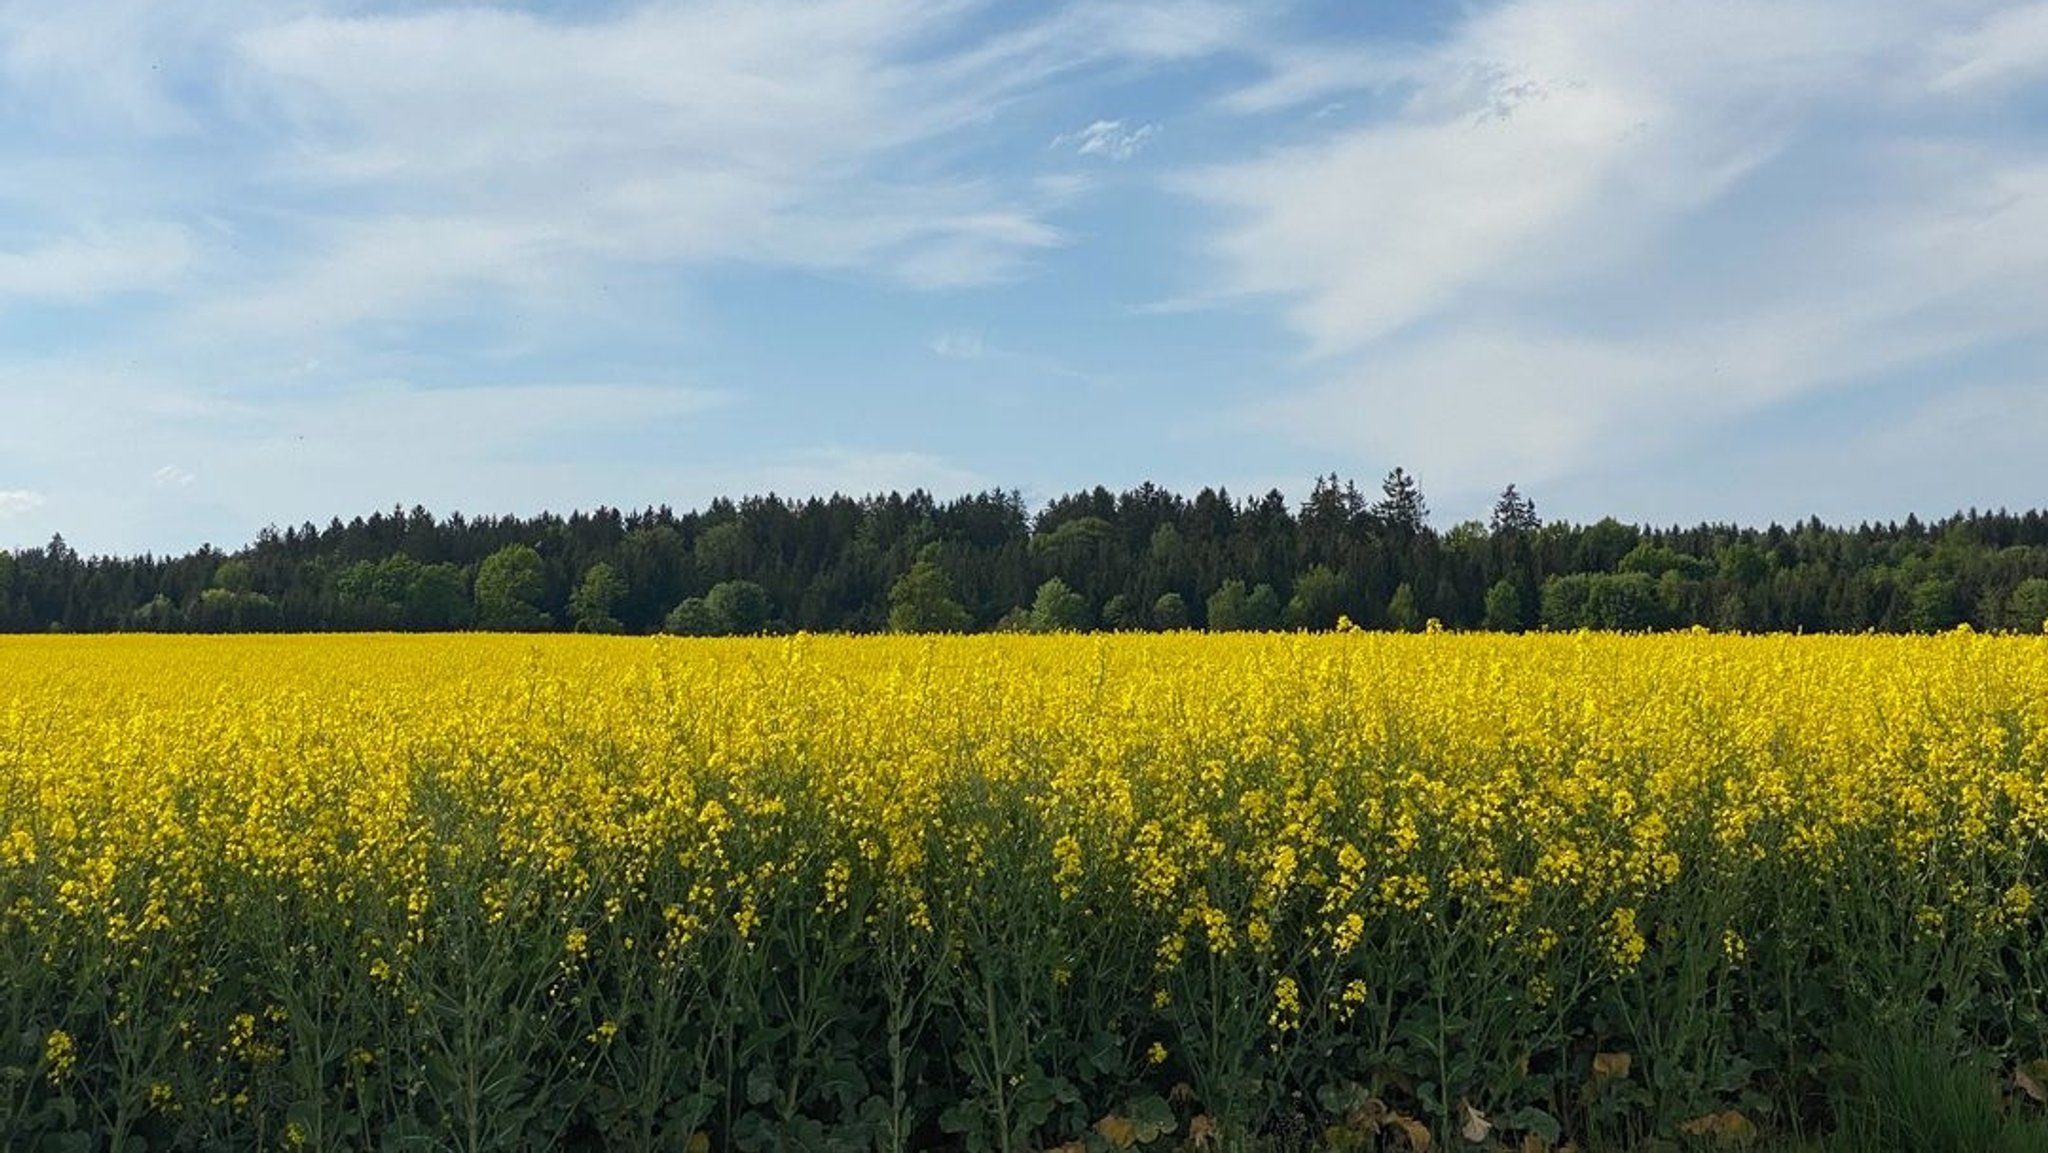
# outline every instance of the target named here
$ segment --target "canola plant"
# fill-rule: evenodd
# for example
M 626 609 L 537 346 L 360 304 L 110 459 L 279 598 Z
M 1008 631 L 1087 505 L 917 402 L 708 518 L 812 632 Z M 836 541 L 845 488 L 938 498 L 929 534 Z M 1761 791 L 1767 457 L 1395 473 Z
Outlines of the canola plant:
M 1656 1135 L 1732 1137 L 1823 1128 L 1831 1056 L 1845 1029 L 1905 1023 L 2016 1070 L 2048 1054 L 2048 638 L 1347 634 L 685 640 L 551 637 L 23 638 L 0 641 L 0 1142 L 5 1148 L 912 1149 L 1248 1148 L 1290 1140 L 1334 1148 L 1551 1148 Z

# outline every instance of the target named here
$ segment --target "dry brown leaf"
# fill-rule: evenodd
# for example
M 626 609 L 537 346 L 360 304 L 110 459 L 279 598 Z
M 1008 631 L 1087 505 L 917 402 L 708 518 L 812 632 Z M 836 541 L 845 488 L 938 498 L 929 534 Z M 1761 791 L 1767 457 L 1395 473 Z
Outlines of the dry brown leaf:
M 1729 1109 L 1703 1115 L 1681 1123 L 1679 1127 L 1684 1134 L 1695 1136 L 1712 1136 L 1719 1143 L 1731 1143 L 1752 1140 L 1757 1134 L 1756 1126 L 1738 1110 Z
M 1525 1134 L 1520 1144 L 1520 1153 L 1549 1153 L 1549 1145 L 1535 1134 Z
M 2039 1061 L 2018 1067 L 2013 1074 L 2013 1085 L 2036 1103 L 2048 1104 L 2048 1087 L 2044 1087 L 2044 1077 L 2048 1077 L 2048 1070 L 2040 1070 L 2041 1066 L 2048 1066 L 2048 1061 Z
M 1632 1055 L 1625 1052 L 1604 1052 L 1594 1055 L 1592 1069 L 1595 1080 L 1624 1079 L 1628 1077 L 1632 1066 Z
M 1420 1122 L 1403 1114 L 1393 1112 L 1386 1122 L 1400 1131 L 1414 1153 L 1427 1153 L 1431 1146 L 1432 1138 L 1428 1129 Z
M 1214 1119 L 1205 1113 L 1196 1115 L 1189 1121 L 1188 1130 L 1189 1144 L 1197 1149 L 1215 1145 L 1219 1140 Z
M 1112 1114 L 1097 1121 L 1093 1127 L 1096 1132 L 1118 1149 L 1129 1149 L 1135 1145 L 1137 1136 L 1137 1126 L 1130 1119 Z
M 1460 1105 L 1461 1120 L 1460 1133 L 1466 1141 L 1475 1144 L 1485 1143 L 1492 1132 L 1493 1126 L 1483 1113 L 1470 1105 L 1468 1101 L 1461 1100 Z
M 1184 1105 L 1192 1103 L 1196 1100 L 1196 1093 L 1192 1085 L 1184 1081 L 1175 1084 L 1169 1091 L 1168 1098 L 1169 1102 L 1178 1105 Z

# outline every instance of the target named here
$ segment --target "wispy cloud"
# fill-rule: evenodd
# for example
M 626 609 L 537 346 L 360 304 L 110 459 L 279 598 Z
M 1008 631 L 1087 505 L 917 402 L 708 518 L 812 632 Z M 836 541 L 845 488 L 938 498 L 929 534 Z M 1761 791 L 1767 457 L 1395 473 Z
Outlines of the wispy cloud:
M 717 0 L 700 6 L 644 5 L 605 19 L 558 22 L 520 12 L 472 9 L 354 18 L 310 16 L 255 29 L 237 39 L 248 87 L 287 112 L 292 151 L 276 158 L 281 178 L 386 206 L 378 214 L 314 232 L 310 256 L 273 283 L 219 303 L 223 315 L 264 323 L 337 323 L 418 309 L 484 287 L 543 294 L 607 266 L 702 267 L 728 262 L 866 274 L 927 290 L 996 282 L 1016 275 L 1034 252 L 1062 243 L 1039 189 L 952 177 L 900 163 L 903 151 L 972 127 L 1015 91 L 1020 61 L 1052 73 L 1074 50 L 1060 18 L 1035 28 L 1044 45 L 1011 36 L 954 49 L 938 46 L 974 6 L 951 0 L 835 0 L 796 4 Z M 1119 51 L 1158 52 L 1176 47 L 1169 30 L 1139 22 Z
M 1199 0 L 1014 5 L 985 0 L 627 0 L 599 5 L 230 0 L 0 0 L 0 461 L 14 469 L 6 544 L 66 535 L 159 547 L 392 501 L 503 510 L 794 488 L 979 484 L 978 468 L 1094 468 L 1102 454 L 1063 443 L 1069 464 L 1007 442 L 1038 427 L 987 420 L 989 406 L 1087 403 L 1102 444 L 1131 443 L 1134 473 L 1270 475 L 1311 451 L 1369 474 L 1397 461 L 1421 473 L 1441 507 L 1508 480 L 1594 494 L 1661 491 L 1662 472 L 1753 435 L 1806 409 L 1923 389 L 1929 413 L 1970 387 L 1978 414 L 2048 373 L 2048 146 L 2037 117 L 2048 63 L 2048 0 L 1480 0 L 1416 21 L 1332 6 Z M 1155 437 L 1159 413 L 1188 410 L 1228 426 L 1193 449 Z M 878 396 L 930 395 L 915 426 L 873 423 Z M 815 425 L 752 418 L 768 395 L 799 399 Z M 1925 413 L 1896 427 L 1932 436 L 1949 427 Z M 1733 491 L 1693 477 L 1668 492 Z M 821 428 L 858 446 L 816 448 Z
M 1621 458 L 1645 467 L 1660 452 L 1713 435 L 1731 420 L 1827 390 L 1855 389 L 1911 365 L 2048 329 L 2037 305 L 2048 285 L 2048 156 L 1996 114 L 1940 103 L 1959 75 L 2005 73 L 1977 34 L 1943 41 L 1954 7 L 1803 0 L 1639 6 L 1619 0 L 1518 0 L 1475 12 L 1445 42 L 1363 58 L 1350 85 L 1330 54 L 1278 55 L 1275 75 L 1229 100 L 1236 112 L 1282 111 L 1356 88 L 1398 83 L 1401 96 L 1384 115 L 1186 176 L 1178 187 L 1222 212 L 1211 250 L 1220 274 L 1206 291 L 1278 302 L 1321 383 L 1247 413 L 1248 419 L 1322 449 L 1382 465 L 1399 459 L 1454 492 L 1581 474 Z M 1984 19 L 2016 37 L 2034 20 L 2030 9 Z M 1915 88 L 1900 76 L 1938 77 Z
M 1079 155 L 1100 157 L 1119 162 L 1133 158 L 1158 131 L 1158 125 L 1148 123 L 1129 127 L 1123 120 L 1096 120 L 1081 130 L 1056 136 L 1049 146 L 1056 149 L 1070 148 Z
M 0 519 L 7 519 L 29 512 L 46 504 L 46 497 L 41 493 L 32 490 L 15 489 L 11 490 L 0 490 Z
M 1104 384 L 1107 378 L 1099 374 L 1080 370 L 1051 356 L 1001 345 L 989 341 L 982 333 L 973 331 L 954 331 L 937 334 L 926 342 L 926 347 L 936 356 L 946 360 L 976 362 L 985 367 L 1000 366 L 1022 370 L 1026 375 L 1042 379 L 1056 378 L 1093 384 Z
M 0 307 L 12 300 L 36 300 L 79 303 L 107 295 L 134 292 L 161 292 L 178 284 L 194 261 L 195 247 L 187 231 L 179 225 L 162 223 L 134 223 L 109 227 L 93 227 L 19 251 L 0 250 Z
M 1089 177 L 1044 169 L 1029 144 L 1052 133 L 1032 103 L 1057 85 L 1226 51 L 1245 28 L 1240 4 L 1195 0 L 1014 9 L 982 0 L 634 0 L 571 12 L 556 6 L 210 0 L 175 10 L 141 0 L 0 3 L 0 320 L 31 308 L 64 311 L 0 352 L 9 419 L 0 423 L 0 455 L 65 485 L 65 515 L 134 543 L 172 544 L 203 516 L 245 532 L 267 520 L 398 500 L 476 507 L 537 507 L 657 497 L 687 482 L 663 437 L 684 439 L 752 382 L 744 366 L 674 367 L 708 343 L 769 344 L 788 316 L 726 314 L 710 286 L 724 276 L 791 276 L 838 291 L 939 294 L 1027 282 L 1076 239 L 1066 222 L 1094 198 Z M 148 506 L 107 484 L 100 473 L 145 478 Z M 779 449 L 768 430 L 748 430 L 756 456 Z M 665 382 L 722 375 L 715 389 Z M 704 494 L 744 486 L 735 472 Z
M 2048 76 L 2048 3 L 2030 3 L 1990 13 L 1972 27 L 1936 38 L 1927 63 L 1932 76 L 1928 87 L 1937 92 L 2001 91 Z
M 949 359 L 972 360 L 984 355 L 986 347 L 981 334 L 970 332 L 948 332 L 934 336 L 926 345 L 937 356 Z

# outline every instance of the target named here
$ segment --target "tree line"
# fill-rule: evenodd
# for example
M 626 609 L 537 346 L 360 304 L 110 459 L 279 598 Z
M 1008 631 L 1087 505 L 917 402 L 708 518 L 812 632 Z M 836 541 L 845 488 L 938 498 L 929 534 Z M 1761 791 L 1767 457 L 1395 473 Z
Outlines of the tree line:
M 1416 478 L 1395 468 L 1371 499 L 1352 481 L 1320 476 L 1297 506 L 1277 490 L 1243 500 L 1218 487 L 1187 497 L 1148 483 L 1118 494 L 1101 487 L 1058 497 L 1033 513 L 1018 492 L 992 490 L 942 502 L 923 490 L 859 498 L 717 500 L 699 511 L 598 509 L 566 516 L 438 518 L 421 508 L 266 531 L 232 555 L 208 546 L 179 557 L 81 557 L 58 536 L 44 547 L 0 553 L 0 630 L 16 632 L 486 630 L 742 634 L 794 631 L 905 632 L 1332 628 L 1341 620 L 1372 629 L 1659 629 L 1695 626 L 1744 631 L 1938 631 L 1966 623 L 1983 630 L 2041 631 L 2048 620 L 2048 514 L 1968 511 L 1937 521 L 1751 527 L 1546 523 L 1513 484 L 1503 490 L 1489 518 L 1436 529 Z

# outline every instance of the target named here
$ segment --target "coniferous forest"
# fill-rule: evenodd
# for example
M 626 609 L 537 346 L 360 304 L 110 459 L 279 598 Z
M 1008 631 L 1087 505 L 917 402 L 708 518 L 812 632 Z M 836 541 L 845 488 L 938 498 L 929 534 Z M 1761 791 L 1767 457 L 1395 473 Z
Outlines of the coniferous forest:
M 423 507 L 267 531 L 232 554 L 209 546 L 180 557 L 84 557 L 61 540 L 0 556 L 0 630 L 16 632 L 465 630 L 586 631 L 707 635 L 782 632 L 1332 628 L 1341 617 L 1365 628 L 1650 630 L 1698 626 L 1737 631 L 1899 632 L 1953 629 L 2041 631 L 2048 616 L 2048 512 L 1961 512 L 1938 521 L 1755 527 L 1545 523 L 1533 502 L 1509 485 L 1488 519 L 1436 528 L 1416 479 L 1396 468 L 1373 495 L 1334 475 L 1318 478 L 1298 506 L 1276 490 L 1246 500 L 1206 487 L 1191 498 L 1148 484 L 1118 494 L 1101 487 L 1060 497 L 1033 512 L 1017 492 L 990 491 L 942 501 L 923 491 L 856 498 L 717 500 L 699 511 L 597 509 L 564 517 L 435 517 Z

